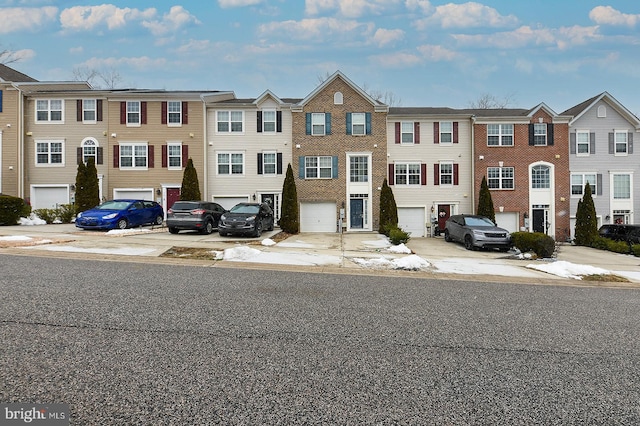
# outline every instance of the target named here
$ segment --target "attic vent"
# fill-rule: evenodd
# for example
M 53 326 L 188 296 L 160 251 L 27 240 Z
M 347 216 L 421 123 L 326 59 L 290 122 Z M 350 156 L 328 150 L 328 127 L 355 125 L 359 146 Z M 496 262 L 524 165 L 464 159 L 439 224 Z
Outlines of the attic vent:
M 602 105 L 598 107 L 597 112 L 597 117 L 600 118 L 606 118 L 606 106 Z
M 337 105 L 342 105 L 343 103 L 343 94 L 340 92 L 336 92 L 334 95 L 334 104 Z

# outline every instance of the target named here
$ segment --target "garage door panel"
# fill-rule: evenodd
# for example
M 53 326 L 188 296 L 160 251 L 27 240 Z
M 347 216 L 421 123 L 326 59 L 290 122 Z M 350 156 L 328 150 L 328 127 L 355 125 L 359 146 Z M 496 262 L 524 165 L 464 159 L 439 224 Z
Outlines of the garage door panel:
M 507 230 L 510 232 L 514 232 L 518 231 L 518 213 L 512 212 L 505 212 L 501 213 L 495 213 L 496 222 L 497 226 L 498 226 Z
M 300 204 L 300 228 L 301 232 L 336 232 L 337 226 L 336 205 L 332 202 L 304 202 Z
M 67 186 L 57 186 L 53 187 L 49 186 L 41 187 L 31 187 L 31 200 L 32 208 L 35 209 L 56 208 L 63 204 L 69 204 L 69 191 Z
M 425 209 L 422 207 L 413 208 L 405 207 L 397 209 L 398 215 L 398 226 L 404 231 L 409 233 L 411 237 L 425 237 Z
M 153 190 L 134 190 L 118 189 L 114 189 L 114 199 L 133 199 L 154 200 Z

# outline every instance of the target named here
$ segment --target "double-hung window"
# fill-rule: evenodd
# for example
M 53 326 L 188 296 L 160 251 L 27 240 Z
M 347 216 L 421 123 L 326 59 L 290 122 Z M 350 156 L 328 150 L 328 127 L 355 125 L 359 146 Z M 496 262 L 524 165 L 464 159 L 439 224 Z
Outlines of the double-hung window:
M 275 133 L 277 128 L 276 123 L 277 125 L 277 115 L 275 110 L 262 110 L 262 133 Z
M 167 169 L 182 169 L 182 143 L 167 143 Z
M 141 105 L 140 101 L 126 101 L 126 126 L 141 126 Z
M 318 135 L 322 136 L 326 134 L 325 123 L 326 125 L 325 117 L 325 113 L 312 113 L 311 117 L 312 123 L 311 121 L 312 135 Z
M 36 141 L 36 165 L 64 165 L 64 141 Z
M 421 163 L 395 163 L 395 175 L 394 177 L 395 185 L 421 185 Z
M 587 131 L 576 131 L 576 155 L 581 156 L 588 156 L 590 153 L 590 133 Z
M 626 155 L 628 152 L 628 142 L 627 131 L 621 132 L 615 131 L 615 155 Z
M 439 123 L 439 143 L 444 144 L 448 144 L 453 143 L 453 123 L 445 121 Z
M 45 122 L 60 123 L 64 122 L 64 116 L 63 101 L 58 99 L 54 99 L 50 100 L 36 100 L 36 122 Z
M 513 146 L 513 139 L 514 129 L 513 124 L 487 124 L 487 146 Z
M 597 177 L 595 173 L 589 174 L 584 174 L 576 173 L 571 175 L 571 195 L 581 197 L 584 195 L 584 189 L 587 183 L 589 183 L 591 191 L 593 195 L 597 194 L 598 189 L 597 186 Z
M 277 152 L 264 152 L 262 155 L 262 174 L 267 175 L 276 175 L 277 171 Z
M 547 123 L 534 123 L 534 130 L 533 141 L 535 146 L 540 146 L 547 145 Z
M 631 174 L 613 174 L 613 198 L 617 200 L 627 199 L 631 198 Z
M 95 123 L 97 120 L 97 103 L 95 99 L 83 99 L 82 102 L 82 117 L 83 123 Z
M 332 178 L 333 174 L 332 165 L 333 161 L 331 156 L 307 156 L 304 158 L 305 164 L 305 179 L 328 179 Z
M 350 156 L 350 182 L 368 182 L 368 156 Z
M 244 111 L 217 111 L 217 132 L 222 133 L 239 133 L 243 132 Z
M 176 127 L 182 124 L 182 101 L 167 101 L 167 125 Z
M 145 143 L 136 143 L 128 144 L 124 143 L 119 145 L 119 164 L 121 169 L 146 169 L 148 166 L 148 145 Z
M 244 153 L 240 152 L 219 152 L 217 155 L 217 170 L 219 175 L 242 175 L 244 172 Z
M 454 167 L 452 162 L 441 162 L 439 165 L 439 185 L 453 185 L 454 181 Z
M 365 135 L 366 131 L 366 113 L 352 113 L 351 116 L 352 123 L 351 134 L 354 135 Z
M 414 122 L 401 122 L 401 138 L 400 140 L 401 144 L 414 144 L 415 140 L 414 135 Z
M 550 169 L 548 166 L 540 165 L 532 167 L 531 178 L 532 189 L 550 189 Z
M 490 189 L 514 189 L 514 167 L 487 167 L 487 184 Z

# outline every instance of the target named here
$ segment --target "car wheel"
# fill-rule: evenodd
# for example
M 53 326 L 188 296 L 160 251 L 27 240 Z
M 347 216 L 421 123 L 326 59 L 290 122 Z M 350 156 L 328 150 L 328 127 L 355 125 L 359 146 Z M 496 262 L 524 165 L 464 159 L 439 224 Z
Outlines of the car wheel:
M 260 237 L 262 233 L 262 222 L 260 221 L 258 221 L 255 226 L 254 236 L 256 237 Z
M 464 245 L 467 250 L 472 250 L 474 249 L 472 237 L 470 235 L 466 235 L 464 239 Z
M 447 242 L 452 242 L 452 240 L 448 230 L 446 229 L 445 228 L 444 235 L 444 240 Z
M 179 232 L 178 228 L 174 227 L 169 227 L 169 232 L 172 234 L 178 234 Z
M 118 220 L 117 224 L 117 228 L 120 229 L 125 229 L 128 227 L 128 223 L 127 219 L 123 218 L 122 218 Z
M 160 215 L 158 215 L 155 220 L 155 225 L 162 225 L 163 221 L 163 217 Z
M 267 230 L 269 231 L 273 231 L 274 227 L 274 223 L 273 219 L 270 223 L 270 224 Z
M 213 223 L 211 220 L 207 220 L 204 227 L 201 231 L 202 234 L 207 234 L 207 235 L 212 233 L 214 228 Z

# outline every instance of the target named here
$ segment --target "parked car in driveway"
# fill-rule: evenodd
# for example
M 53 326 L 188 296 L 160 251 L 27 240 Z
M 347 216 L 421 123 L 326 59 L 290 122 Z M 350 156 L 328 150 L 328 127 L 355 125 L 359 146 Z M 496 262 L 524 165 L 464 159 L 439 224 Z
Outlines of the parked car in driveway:
M 273 211 L 267 203 L 239 203 L 226 212 L 221 216 L 218 228 L 219 235 L 224 236 L 229 234 L 236 235 L 250 235 L 255 237 L 259 237 L 263 230 L 271 231 L 274 227 L 274 216 Z
M 632 234 L 636 234 L 632 231 L 640 229 L 640 226 L 624 224 L 605 224 L 600 227 L 598 231 L 599 236 L 611 239 L 615 241 L 625 241 L 629 242 L 629 239 Z
M 471 250 L 478 248 L 496 248 L 502 251 L 508 251 L 512 246 L 512 241 L 509 231 L 498 227 L 487 217 L 475 215 L 452 215 L 445 223 L 444 237 L 447 242 L 457 241 L 463 243 L 466 249 Z
M 161 225 L 164 219 L 164 212 L 162 206 L 155 201 L 128 199 L 114 199 L 106 202 L 92 209 L 77 214 L 75 222 L 75 226 L 83 229 L 123 229 L 150 224 Z
M 168 210 L 166 224 L 170 233 L 176 234 L 181 230 L 197 230 L 202 234 L 211 234 L 213 230 L 218 228 L 219 220 L 225 209 L 220 205 L 214 202 L 198 201 L 176 201 L 170 209 Z

